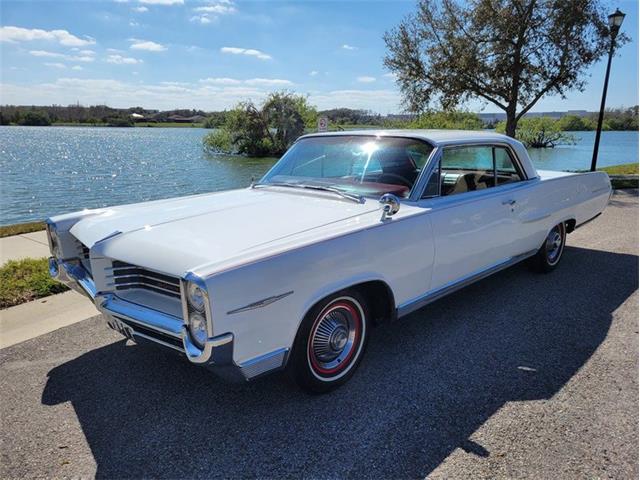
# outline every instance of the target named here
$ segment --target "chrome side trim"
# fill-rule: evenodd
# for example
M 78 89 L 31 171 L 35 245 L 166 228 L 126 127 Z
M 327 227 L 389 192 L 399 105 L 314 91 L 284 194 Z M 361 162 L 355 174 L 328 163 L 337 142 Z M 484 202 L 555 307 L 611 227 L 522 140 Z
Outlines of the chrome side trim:
M 248 380 L 254 379 L 255 377 L 282 367 L 285 365 L 286 356 L 290 350 L 287 348 L 281 348 L 274 351 L 249 360 L 239 365 L 242 375 Z
M 402 304 L 397 308 L 398 314 L 398 318 L 409 314 L 443 297 L 491 275 L 516 264 L 536 254 L 537 250 L 533 250 L 510 258 L 465 277 L 428 292 L 414 299 Z
M 230 315 L 251 310 L 261 308 L 269 305 L 290 295 L 294 293 L 294 291 L 290 291 L 285 293 L 268 297 L 238 308 L 228 311 L 227 314 Z

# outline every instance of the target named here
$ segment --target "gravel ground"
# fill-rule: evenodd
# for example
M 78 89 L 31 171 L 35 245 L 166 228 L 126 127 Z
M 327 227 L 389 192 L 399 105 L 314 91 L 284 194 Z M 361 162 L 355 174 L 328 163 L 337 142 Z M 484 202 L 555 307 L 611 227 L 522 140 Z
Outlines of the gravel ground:
M 168 353 L 127 344 L 97 317 L 0 351 L 2 419 L 0 478 L 84 477 L 123 478 L 267 477 L 382 478 L 638 478 L 638 191 L 617 192 L 604 215 L 570 235 L 562 265 L 551 275 L 536 275 L 519 265 L 444 299 L 395 324 L 375 329 L 362 367 L 348 384 L 330 395 L 315 397 L 302 394 L 280 373 L 246 385 L 228 385 Z

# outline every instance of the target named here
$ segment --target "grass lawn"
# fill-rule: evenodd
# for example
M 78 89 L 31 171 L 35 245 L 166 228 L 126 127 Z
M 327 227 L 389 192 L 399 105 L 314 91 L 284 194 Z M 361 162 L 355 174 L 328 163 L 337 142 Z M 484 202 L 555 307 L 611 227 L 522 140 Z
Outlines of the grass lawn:
M 630 164 L 625 164 L 607 167 L 600 168 L 599 170 L 603 171 L 609 174 L 615 175 L 632 174 L 639 175 L 639 167 L 638 163 L 628 163 Z
M 4 226 L 0 226 L 0 238 L 15 235 L 43 230 L 46 228 L 44 222 L 30 222 Z
M 6 308 L 36 299 L 63 292 L 69 289 L 65 285 L 52 279 L 49 274 L 48 269 L 48 261 L 46 258 L 34 259 L 30 258 L 16 261 L 13 260 L 6 263 L 0 268 L 0 308 Z

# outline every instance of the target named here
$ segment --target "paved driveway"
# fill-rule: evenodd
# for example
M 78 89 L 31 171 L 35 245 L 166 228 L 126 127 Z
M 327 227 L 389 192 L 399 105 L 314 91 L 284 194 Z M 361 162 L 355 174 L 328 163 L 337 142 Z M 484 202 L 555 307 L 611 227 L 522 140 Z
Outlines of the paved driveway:
M 442 300 L 396 324 L 375 329 L 366 358 L 350 383 L 330 395 L 314 397 L 301 393 L 280 374 L 246 385 L 229 385 L 165 352 L 129 345 L 95 318 L 0 351 L 2 411 L 1 477 L 146 477 L 169 478 L 216 477 L 367 477 L 390 478 L 423 477 L 638 478 L 638 199 L 636 194 L 618 193 L 602 217 L 572 234 L 561 267 L 551 275 L 536 275 L 519 265 Z

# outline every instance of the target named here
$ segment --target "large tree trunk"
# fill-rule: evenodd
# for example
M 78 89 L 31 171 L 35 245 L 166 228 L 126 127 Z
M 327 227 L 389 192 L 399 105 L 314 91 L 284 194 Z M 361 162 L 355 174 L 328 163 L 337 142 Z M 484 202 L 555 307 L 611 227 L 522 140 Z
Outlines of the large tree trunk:
M 507 112 L 507 117 L 506 121 L 505 134 L 510 137 L 515 138 L 516 136 L 516 130 L 517 122 L 515 112 L 511 113 L 512 112 Z

